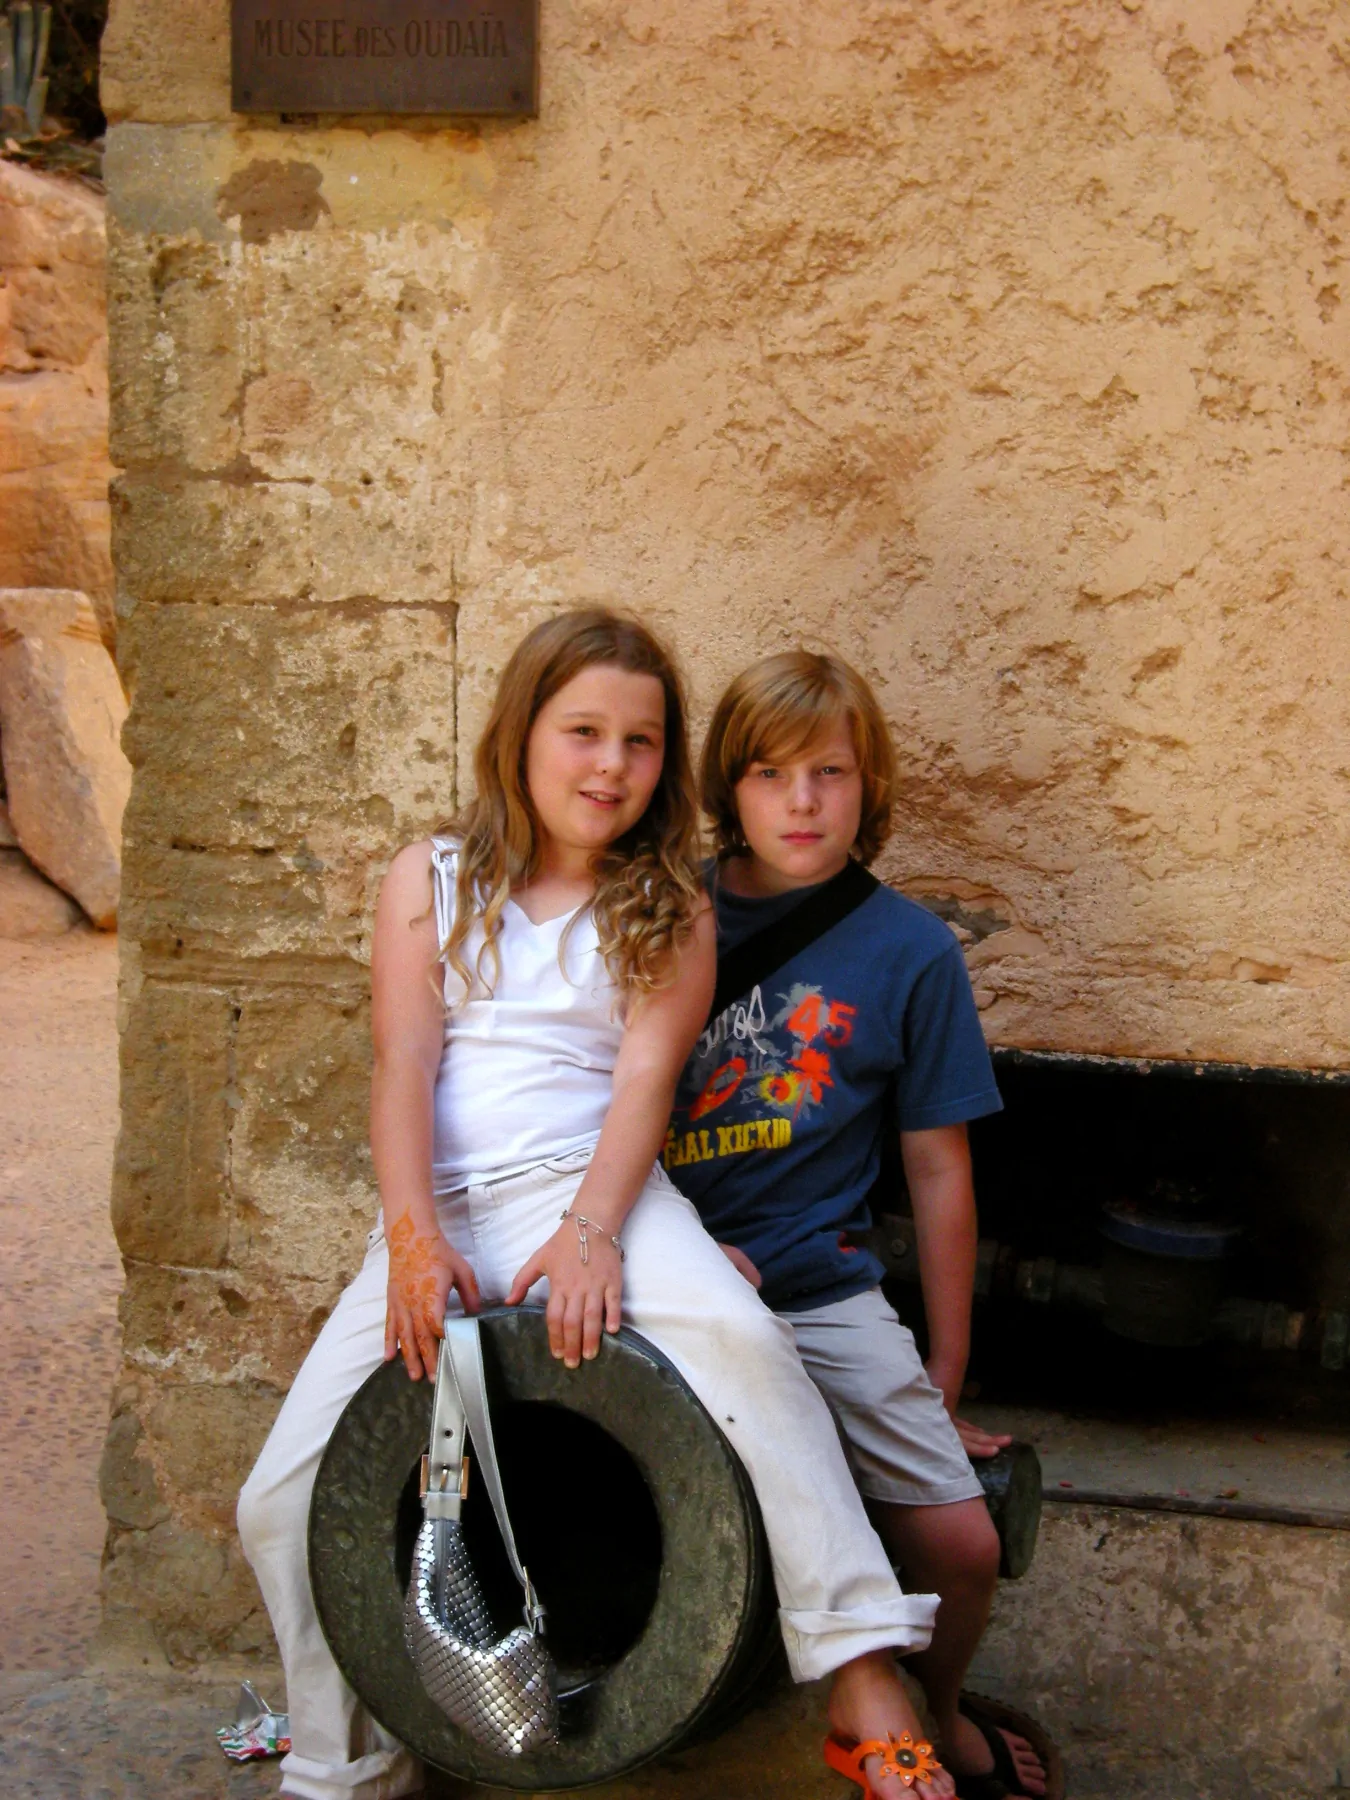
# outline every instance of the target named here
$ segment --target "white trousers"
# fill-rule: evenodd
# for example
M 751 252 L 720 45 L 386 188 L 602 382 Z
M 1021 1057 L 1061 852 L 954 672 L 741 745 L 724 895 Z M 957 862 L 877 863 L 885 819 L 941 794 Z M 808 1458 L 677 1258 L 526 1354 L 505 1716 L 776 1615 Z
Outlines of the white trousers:
M 709 1238 L 694 1208 L 657 1168 L 624 1225 L 624 1319 L 673 1362 L 743 1460 L 758 1498 L 769 1544 L 786 1649 L 794 1680 L 813 1681 L 869 1650 L 924 1648 L 931 1637 L 938 1597 L 902 1593 L 882 1545 L 868 1521 L 826 1404 L 801 1366 L 790 1326 L 770 1312 Z M 382 1231 L 375 1231 L 361 1273 L 344 1293 L 300 1370 L 239 1500 L 240 1537 L 266 1601 L 285 1667 L 293 1749 L 282 1765 L 282 1792 L 310 1800 L 385 1800 L 417 1790 L 422 1780 L 417 1762 L 366 1714 L 338 1671 L 321 1633 L 308 1582 L 306 1531 L 311 1492 L 321 1454 L 344 1407 L 382 1360 L 388 1261 Z M 501 1302 L 528 1256 L 552 1235 L 581 1182 L 589 1151 L 438 1199 L 439 1222 L 449 1241 L 472 1264 L 485 1302 Z M 548 1287 L 540 1282 L 528 1298 L 543 1301 Z

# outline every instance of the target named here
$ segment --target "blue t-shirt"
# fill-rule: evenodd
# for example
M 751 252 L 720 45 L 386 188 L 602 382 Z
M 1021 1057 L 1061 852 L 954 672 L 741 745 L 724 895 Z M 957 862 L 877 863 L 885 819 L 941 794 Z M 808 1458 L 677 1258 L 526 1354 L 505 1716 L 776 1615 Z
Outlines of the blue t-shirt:
M 962 1123 L 1002 1107 L 961 950 L 946 923 L 883 885 L 843 920 L 716 1018 L 696 1044 L 679 1084 L 662 1160 L 673 1181 L 693 1201 L 712 1235 L 743 1250 L 761 1270 L 765 1303 L 780 1310 L 807 1310 L 876 1286 L 884 1271 L 872 1253 L 846 1243 L 846 1236 L 871 1225 L 866 1198 L 877 1176 L 884 1130 L 920 1130 Z M 782 917 L 816 888 L 763 900 L 743 900 L 719 886 L 715 889 L 720 954 Z

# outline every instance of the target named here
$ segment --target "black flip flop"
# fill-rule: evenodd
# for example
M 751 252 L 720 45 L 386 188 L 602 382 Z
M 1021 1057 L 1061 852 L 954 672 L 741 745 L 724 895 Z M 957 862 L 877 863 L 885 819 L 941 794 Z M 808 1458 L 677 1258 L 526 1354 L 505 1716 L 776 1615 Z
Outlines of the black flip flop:
M 952 1773 L 957 1800 L 1008 1800 L 1009 1790 L 997 1773 L 990 1772 L 980 1775 Z
M 981 1733 L 989 1747 L 994 1763 L 993 1770 L 983 1775 L 953 1777 L 961 1800 L 1042 1800 L 1028 1795 L 1021 1784 L 1011 1750 L 1002 1734 L 1003 1729 L 1011 1730 L 1031 1743 L 1046 1771 L 1046 1793 L 1043 1800 L 1064 1800 L 1064 1782 L 1062 1764 L 1056 1747 L 1034 1721 L 997 1702 L 963 1692 L 957 1708 Z

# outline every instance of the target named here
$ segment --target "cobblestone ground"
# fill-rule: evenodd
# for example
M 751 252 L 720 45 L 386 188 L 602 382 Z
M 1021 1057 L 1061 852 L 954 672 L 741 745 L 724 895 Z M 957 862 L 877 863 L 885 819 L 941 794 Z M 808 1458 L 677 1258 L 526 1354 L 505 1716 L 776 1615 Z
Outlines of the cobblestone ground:
M 116 1304 L 121 1272 L 108 1218 L 108 1189 L 116 1124 L 115 939 L 82 930 L 52 943 L 0 945 L 0 1267 L 0 1439 L 5 1445 L 6 1479 L 0 1486 L 0 1670 L 74 1672 L 97 1621 L 97 1580 L 104 1525 L 95 1482 L 116 1358 Z
M 4 1445 L 0 1522 L 0 1800 L 225 1800 L 249 1800 L 276 1790 L 276 1765 L 235 1769 L 216 1748 L 212 1729 L 234 1713 L 238 1683 L 217 1672 L 195 1679 L 97 1667 L 98 1576 L 104 1526 L 97 1491 L 97 1470 L 117 1354 L 116 1307 L 121 1271 L 108 1219 L 108 1190 L 116 1126 L 116 940 L 82 930 L 49 944 L 0 943 L 0 1442 Z
M 238 1687 L 218 1680 L 153 1679 L 146 1676 L 6 1672 L 0 1675 L 0 1791 L 6 1800 L 256 1800 L 275 1793 L 278 1780 L 276 1762 L 235 1767 L 225 1759 L 214 1742 L 213 1727 L 233 1714 Z

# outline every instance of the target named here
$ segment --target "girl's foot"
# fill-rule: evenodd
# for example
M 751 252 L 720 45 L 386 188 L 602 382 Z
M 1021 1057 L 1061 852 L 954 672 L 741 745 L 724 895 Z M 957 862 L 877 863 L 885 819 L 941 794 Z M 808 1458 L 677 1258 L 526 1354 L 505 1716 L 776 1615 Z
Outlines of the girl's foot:
M 827 1714 L 834 1733 L 845 1745 L 907 1734 L 922 1740 L 926 1735 L 888 1651 L 880 1651 L 854 1660 L 836 1671 Z M 880 1777 L 881 1757 L 869 1757 L 864 1765 L 874 1800 L 948 1800 L 956 1793 L 952 1776 L 945 1770 L 910 1788 L 896 1775 Z

